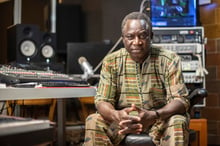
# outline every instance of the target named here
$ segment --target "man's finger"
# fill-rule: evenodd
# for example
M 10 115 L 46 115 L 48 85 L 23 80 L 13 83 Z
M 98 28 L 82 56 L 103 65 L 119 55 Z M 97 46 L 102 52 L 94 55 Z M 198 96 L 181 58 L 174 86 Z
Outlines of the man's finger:
M 132 107 L 132 106 L 128 108 L 123 109 L 126 111 L 124 112 L 130 113 L 130 112 L 135 110 L 135 107 Z
M 136 111 L 141 112 L 142 110 L 142 109 L 136 106 L 133 107 Z
M 141 118 L 137 116 L 131 116 L 133 115 L 129 116 L 131 115 L 128 116 L 121 121 L 120 123 L 133 123 L 140 122 Z
M 125 128 L 118 131 L 118 134 L 130 134 L 131 133 L 136 134 L 140 134 L 142 132 L 142 128 L 135 128 L 125 127 Z M 138 127 L 139 127 L 139 126 L 138 125 Z

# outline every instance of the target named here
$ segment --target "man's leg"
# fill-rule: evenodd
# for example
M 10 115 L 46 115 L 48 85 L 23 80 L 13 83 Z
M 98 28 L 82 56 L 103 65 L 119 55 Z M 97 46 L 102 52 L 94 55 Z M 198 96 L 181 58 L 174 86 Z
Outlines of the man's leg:
M 189 140 L 189 131 L 188 126 L 189 128 L 189 122 L 186 118 L 185 116 L 179 115 L 175 115 L 171 117 L 168 122 L 168 129 L 167 127 L 161 139 L 161 145 L 164 146 L 188 146 Z
M 180 115 L 175 115 L 171 117 L 170 118 L 168 121 L 164 121 L 156 122 L 159 124 L 155 124 L 152 128 L 150 133 L 149 134 L 153 139 L 154 143 L 159 146 L 188 146 L 189 136 L 189 119 L 184 116 Z
M 85 133 L 85 139 L 84 146 L 114 146 L 120 143 L 124 137 L 124 136 L 119 135 L 117 134 L 118 130 L 117 125 L 113 124 L 110 124 L 106 123 L 100 114 L 91 114 L 93 115 L 89 115 L 86 120 Z

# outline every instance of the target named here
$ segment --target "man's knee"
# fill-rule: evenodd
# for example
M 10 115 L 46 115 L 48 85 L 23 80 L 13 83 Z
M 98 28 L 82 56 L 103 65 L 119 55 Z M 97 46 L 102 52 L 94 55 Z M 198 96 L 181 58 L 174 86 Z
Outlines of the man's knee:
M 100 118 L 100 114 L 94 113 L 95 114 L 91 114 L 86 118 L 85 122 L 87 122 L 84 124 L 89 125 L 93 124 L 91 123 L 95 123 L 98 121 L 96 120 Z
M 174 116 L 170 117 L 168 125 L 170 126 L 171 125 L 181 125 L 185 127 L 186 129 L 189 125 L 189 120 L 187 119 L 188 118 L 182 115 L 172 115 Z
M 106 122 L 103 118 L 99 113 L 93 113 L 95 114 L 90 114 L 86 119 L 86 123 L 85 123 L 87 127 L 91 127 L 93 124 L 93 126 L 98 125 L 106 125 Z
M 97 114 L 95 113 L 88 115 L 86 119 L 86 122 L 90 120 L 91 119 L 95 119 L 97 116 Z

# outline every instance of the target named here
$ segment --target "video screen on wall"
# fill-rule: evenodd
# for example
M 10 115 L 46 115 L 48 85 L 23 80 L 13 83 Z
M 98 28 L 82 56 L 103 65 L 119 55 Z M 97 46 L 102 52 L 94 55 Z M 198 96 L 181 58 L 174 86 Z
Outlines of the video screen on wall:
M 196 0 L 151 0 L 151 18 L 153 26 L 154 27 L 184 27 L 197 26 L 200 24 L 198 18 L 198 1 Z

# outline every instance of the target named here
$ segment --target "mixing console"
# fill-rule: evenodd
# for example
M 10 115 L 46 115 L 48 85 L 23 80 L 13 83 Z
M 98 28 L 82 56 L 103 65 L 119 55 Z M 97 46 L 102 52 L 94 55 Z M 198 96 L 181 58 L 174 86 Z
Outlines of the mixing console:
M 88 86 L 88 83 L 80 78 L 78 77 L 74 77 L 66 74 L 60 73 L 55 72 L 50 70 L 49 71 L 33 70 L 28 70 L 11 66 L 1 65 L 0 68 L 0 82 L 9 85 L 14 85 L 24 83 L 35 82 L 43 84 L 46 86 Z

